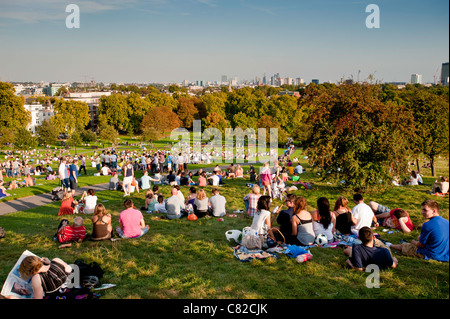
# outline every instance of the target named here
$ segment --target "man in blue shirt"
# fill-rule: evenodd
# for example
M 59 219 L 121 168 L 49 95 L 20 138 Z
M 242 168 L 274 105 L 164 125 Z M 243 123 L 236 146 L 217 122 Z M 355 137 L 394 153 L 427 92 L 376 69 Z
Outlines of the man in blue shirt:
M 421 211 L 424 218 L 429 220 L 422 225 L 421 233 L 417 241 L 413 240 L 409 243 L 403 243 L 400 245 L 392 245 L 389 247 L 400 251 L 407 256 L 412 256 L 427 260 L 432 259 L 434 260 L 448 262 L 449 260 L 449 221 L 439 215 L 439 204 L 433 200 L 427 200 L 422 203 Z
M 390 251 L 386 248 L 380 247 L 376 247 L 374 243 L 374 236 L 372 231 L 369 227 L 365 226 L 359 230 L 359 238 L 363 244 L 359 245 L 356 245 L 351 248 L 346 249 L 344 253 L 349 255 L 349 259 L 347 259 L 346 263 L 350 268 L 354 269 L 361 270 L 365 267 L 372 264 L 377 265 L 381 269 L 396 268 L 398 263 L 397 259 L 391 255 Z
M 74 159 L 72 164 L 69 167 L 69 180 L 70 188 L 72 192 L 72 196 L 76 195 L 75 194 L 75 190 L 77 189 L 78 181 L 78 159 Z

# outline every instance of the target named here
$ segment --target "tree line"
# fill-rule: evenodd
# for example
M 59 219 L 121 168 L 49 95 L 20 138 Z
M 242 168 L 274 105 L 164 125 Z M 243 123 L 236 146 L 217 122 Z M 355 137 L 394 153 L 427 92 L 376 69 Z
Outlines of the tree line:
M 449 86 L 406 85 L 402 90 L 391 84 L 364 83 L 323 84 L 303 86 L 275 87 L 264 86 L 233 89 L 224 86 L 215 91 L 204 90 L 193 96 L 184 88 L 173 85 L 168 88 L 169 95 L 153 85 L 144 88 L 120 86 L 115 86 L 113 94 L 101 97 L 97 112 L 99 133 L 103 139 L 111 141 L 120 134 L 141 135 L 144 140 L 157 140 L 180 126 L 191 130 L 195 119 L 202 119 L 202 130 L 213 127 L 223 131 L 227 128 L 278 128 L 279 143 L 283 143 L 291 136 L 305 152 L 313 166 L 322 171 L 324 177 L 344 180 L 346 184 L 363 187 L 390 180 L 392 176 L 406 174 L 409 161 L 422 155 L 429 159 L 432 165 L 432 174 L 435 175 L 435 158 L 441 155 L 448 156 L 448 132 Z M 54 104 L 55 116 L 38 129 L 38 138 L 46 132 L 66 132 L 80 141 L 92 140 L 96 136 L 88 130 L 89 120 L 89 108 L 85 103 L 56 99 Z M 21 128 L 30 121 L 23 109 L 23 98 L 15 96 L 11 84 L 0 83 L 2 138 L 0 142 L 5 143 L 6 128 Z M 299 92 L 299 97 L 279 93 L 287 89 Z

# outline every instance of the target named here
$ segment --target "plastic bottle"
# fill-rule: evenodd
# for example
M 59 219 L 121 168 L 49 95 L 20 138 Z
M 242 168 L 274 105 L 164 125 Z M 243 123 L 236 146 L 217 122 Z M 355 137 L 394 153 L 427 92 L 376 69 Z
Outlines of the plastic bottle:
M 391 231 L 388 231 L 387 234 L 393 234 L 393 233 L 392 229 Z
M 296 257 L 296 259 L 298 263 L 302 263 L 306 261 L 311 260 L 312 256 L 312 254 L 310 253 L 305 253 L 307 254 L 303 254 Z

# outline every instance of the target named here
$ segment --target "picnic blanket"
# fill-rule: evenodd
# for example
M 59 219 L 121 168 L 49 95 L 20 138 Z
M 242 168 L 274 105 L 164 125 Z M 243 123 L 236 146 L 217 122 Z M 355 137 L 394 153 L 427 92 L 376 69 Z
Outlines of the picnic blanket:
M 256 250 L 250 250 L 243 246 L 237 245 L 239 246 L 234 247 L 233 250 L 233 254 L 239 261 L 244 262 L 249 262 L 254 259 L 264 260 L 265 259 L 272 257 L 279 259 L 279 256 L 274 253 L 269 252 L 262 250 L 254 249 Z

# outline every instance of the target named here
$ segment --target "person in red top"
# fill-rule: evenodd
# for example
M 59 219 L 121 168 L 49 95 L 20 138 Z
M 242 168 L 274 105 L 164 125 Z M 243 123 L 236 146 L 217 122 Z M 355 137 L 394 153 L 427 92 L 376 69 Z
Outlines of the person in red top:
M 73 215 L 74 213 L 74 209 L 73 207 L 78 204 L 78 200 L 77 202 L 72 196 L 72 192 L 65 190 L 64 196 L 62 200 L 60 208 L 58 214 L 58 216 L 67 215 Z
M 414 227 L 410 217 L 408 213 L 404 210 L 400 208 L 392 209 L 392 210 L 385 206 L 372 201 L 369 204 L 369 205 L 374 213 L 379 223 L 385 227 L 388 227 L 396 229 L 401 230 L 406 233 L 408 233 L 412 231 Z
M 66 243 L 76 241 L 80 242 L 84 240 L 85 239 L 87 234 L 87 230 L 85 226 L 83 224 L 83 219 L 80 217 L 75 217 L 72 225 L 68 225 L 66 222 L 58 231 L 58 241 L 61 243 Z
M 390 219 L 392 224 L 395 229 L 403 230 L 403 232 L 408 233 L 412 231 L 414 227 L 409 215 L 406 211 L 400 208 L 398 208 L 390 211 Z

